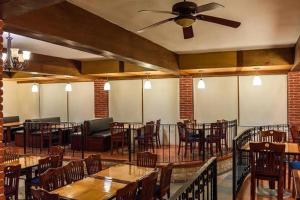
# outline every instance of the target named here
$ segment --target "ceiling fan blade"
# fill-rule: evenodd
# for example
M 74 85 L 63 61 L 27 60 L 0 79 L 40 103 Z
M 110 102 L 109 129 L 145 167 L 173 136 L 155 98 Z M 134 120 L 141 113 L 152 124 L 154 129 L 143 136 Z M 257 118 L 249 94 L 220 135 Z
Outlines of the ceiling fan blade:
M 189 39 L 194 37 L 193 29 L 192 26 L 188 26 L 190 27 L 183 27 L 183 31 L 184 39 Z
M 168 11 L 154 10 L 141 10 L 137 12 L 144 12 L 157 13 L 170 14 L 175 15 L 179 15 L 179 13 L 171 12 L 173 11 Z
M 197 13 L 200 13 L 206 11 L 212 10 L 220 7 L 224 7 L 223 5 L 213 2 L 211 3 L 210 3 L 203 5 L 197 7 Z
M 174 19 L 175 18 L 170 18 L 165 20 L 164 20 L 153 24 L 137 31 L 137 33 L 141 33 L 145 31 L 147 29 L 149 29 L 160 25 L 166 23 L 170 21 L 173 21 Z
M 241 24 L 240 22 L 229 20 L 222 18 L 221 18 L 205 15 L 200 14 L 195 17 L 198 19 L 204 21 L 215 23 L 226 26 L 234 28 L 238 28 Z

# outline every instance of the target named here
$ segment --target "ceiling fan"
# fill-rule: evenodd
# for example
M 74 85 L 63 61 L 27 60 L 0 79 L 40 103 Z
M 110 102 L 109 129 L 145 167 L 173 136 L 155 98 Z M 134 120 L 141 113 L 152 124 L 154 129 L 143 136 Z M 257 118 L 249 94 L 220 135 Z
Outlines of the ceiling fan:
M 199 13 L 215 9 L 221 7 L 225 7 L 222 5 L 214 2 L 199 6 L 196 3 L 184 0 L 185 1 L 174 4 L 171 11 L 149 10 L 141 10 L 138 12 L 147 12 L 160 13 L 171 14 L 176 16 L 153 24 L 137 31 L 139 33 L 143 32 L 146 30 L 160 25 L 171 21 L 175 21 L 175 23 L 181 26 L 182 26 L 183 30 L 184 39 L 187 39 L 195 37 L 194 36 L 192 25 L 196 20 L 200 20 L 218 24 L 234 28 L 238 28 L 239 27 L 241 23 L 239 22 L 225 19 L 206 15 L 200 14 Z

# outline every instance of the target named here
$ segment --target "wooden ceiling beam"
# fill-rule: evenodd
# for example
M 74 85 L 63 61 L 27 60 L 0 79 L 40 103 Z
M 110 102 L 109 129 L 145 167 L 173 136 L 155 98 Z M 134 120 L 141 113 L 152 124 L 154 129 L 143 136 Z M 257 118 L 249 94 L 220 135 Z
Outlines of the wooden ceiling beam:
M 18 17 L 10 18 L 4 21 L 4 30 L 10 32 L 21 35 L 72 48 L 100 55 L 135 64 L 135 65 L 155 70 L 164 71 L 177 74 L 178 68 L 177 55 L 174 53 L 136 34 L 126 30 L 102 18 L 91 13 L 68 2 L 64 2 L 30 12 Z
M 292 71 L 300 71 L 300 37 L 299 37 L 297 42 L 295 46 L 295 59 L 293 67 L 291 70 Z
M 66 0 L 1 0 L 0 3 L 0 15 L 1 19 L 9 19 L 7 18 L 18 16 L 34 10 L 53 5 L 64 1 Z

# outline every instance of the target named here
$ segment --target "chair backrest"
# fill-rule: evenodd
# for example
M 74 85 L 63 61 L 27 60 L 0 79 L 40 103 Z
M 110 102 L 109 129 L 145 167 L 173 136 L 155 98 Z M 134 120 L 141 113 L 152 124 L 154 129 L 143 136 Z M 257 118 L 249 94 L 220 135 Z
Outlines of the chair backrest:
M 110 124 L 110 126 L 111 136 L 114 137 L 115 135 L 119 136 L 119 135 L 124 133 L 124 123 L 114 122 Z
M 154 124 L 156 124 L 152 121 L 148 122 L 147 122 L 145 126 L 144 134 L 145 140 L 149 140 L 153 138 L 154 132 Z
M 260 138 L 261 140 L 259 141 L 266 142 L 286 142 L 286 132 L 279 131 L 273 130 L 269 130 L 265 131 L 260 131 L 259 136 L 260 134 Z
M 141 193 L 141 200 L 155 200 L 155 190 L 158 176 L 158 172 L 156 171 L 155 171 L 150 174 L 142 179 L 141 182 L 141 188 L 142 186 Z
M 290 129 L 291 134 L 293 142 L 297 143 L 300 142 L 299 131 L 299 126 L 295 125 L 292 125 Z
M 40 131 L 42 136 L 51 136 L 51 131 L 53 123 L 47 122 L 42 122 L 38 123 L 39 125 L 39 131 Z
M 38 164 L 39 162 L 38 167 L 38 175 L 42 174 L 43 173 L 49 169 L 53 167 L 54 164 L 50 155 L 49 157 L 47 157 L 39 159 Z
M 196 120 L 188 119 L 184 120 L 183 122 L 186 126 L 187 128 L 194 129 L 192 128 L 196 127 L 197 123 Z
M 11 151 L 5 150 L 4 151 L 4 161 L 7 162 L 15 160 L 18 160 L 20 156 L 16 153 Z
M 5 195 L 14 194 L 18 194 L 19 183 L 19 179 L 21 171 L 21 165 L 16 165 L 18 166 L 8 166 L 4 168 L 4 193 Z
M 210 136 L 212 136 L 216 138 L 221 138 L 222 132 L 222 123 L 211 123 L 210 130 Z
M 153 154 L 150 152 L 139 152 L 137 155 L 137 166 L 146 167 L 154 168 L 156 167 L 157 159 L 157 154 Z
M 87 159 L 86 157 L 85 162 L 87 170 L 88 175 L 91 175 L 96 173 L 102 170 L 102 168 L 101 155 L 99 154 L 95 155 L 90 155 Z
M 156 135 L 159 135 L 161 122 L 161 119 L 160 119 L 156 121 L 155 132 Z
M 166 166 L 165 166 L 161 169 L 160 184 L 160 195 L 161 197 L 168 193 L 170 190 L 171 178 L 173 169 L 173 165 L 174 164 L 170 163 Z
M 77 161 L 72 161 L 67 164 L 67 165 L 63 167 L 64 169 L 66 180 L 67 184 L 69 184 L 82 179 L 84 178 L 84 164 L 82 160 L 75 160 Z
M 44 189 L 48 191 L 52 191 L 65 185 L 65 176 L 63 167 L 60 167 L 56 168 L 51 168 L 46 171 L 39 176 L 40 178 L 40 186 Z
M 256 177 L 257 176 L 279 177 L 284 175 L 283 168 L 284 170 L 284 159 L 285 145 L 283 144 L 278 144 L 266 142 L 261 142 L 259 143 L 250 143 L 250 157 L 251 171 L 251 175 L 252 175 Z
M 116 200 L 134 200 L 136 199 L 137 187 L 137 183 L 135 182 L 131 182 L 133 183 L 130 183 L 126 186 L 123 188 L 118 190 L 116 194 Z
M 185 140 L 186 138 L 187 130 L 186 129 L 186 125 L 184 123 L 180 122 L 177 123 L 178 131 L 178 132 L 180 140 Z
M 59 162 L 57 167 L 62 166 L 63 159 L 64 153 L 64 148 L 60 146 L 51 146 L 49 150 L 49 153 L 47 153 L 51 156 L 59 156 Z
M 41 188 L 36 189 L 32 188 L 31 191 L 33 198 L 33 200 L 59 200 L 59 195 L 57 194 L 52 194 L 45 190 Z

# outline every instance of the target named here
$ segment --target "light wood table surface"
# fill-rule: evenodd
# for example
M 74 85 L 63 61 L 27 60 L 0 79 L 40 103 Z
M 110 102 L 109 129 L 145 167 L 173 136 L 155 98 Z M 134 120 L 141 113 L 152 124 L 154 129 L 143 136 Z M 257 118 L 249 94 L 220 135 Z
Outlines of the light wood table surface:
M 133 165 L 123 164 L 119 164 L 117 165 L 116 165 L 101 171 L 93 175 L 93 176 L 105 179 L 112 179 L 112 180 L 117 182 L 126 183 L 135 182 L 140 180 L 144 177 L 150 174 L 150 173 L 154 171 L 154 169 L 152 168 L 140 167 Z
M 7 129 L 6 130 L 4 136 L 5 145 L 10 142 L 11 142 L 11 128 L 17 127 L 21 127 L 19 126 L 23 125 L 23 122 L 12 122 L 8 123 L 4 123 L 3 126 L 3 127 Z
M 3 127 L 17 127 L 23 125 L 23 122 L 11 122 L 9 123 L 5 123 L 4 122 Z
M 39 161 L 42 158 L 39 156 L 23 156 L 25 157 L 20 157 L 19 159 L 11 161 L 8 161 L 4 162 L 4 166 L 13 166 L 21 164 L 19 165 L 21 165 L 21 169 L 31 168 L 37 166 Z
M 64 198 L 80 200 L 100 200 L 104 200 L 113 198 L 116 194 L 117 190 L 122 188 L 126 186 L 125 184 L 114 182 L 111 180 L 105 179 L 101 179 L 90 177 L 88 177 L 81 180 L 71 184 L 65 186 L 55 190 L 50 193 L 55 193 Z
M 290 143 L 286 142 L 288 143 L 277 143 L 280 144 L 285 144 L 285 154 L 291 155 L 300 154 L 300 144 L 296 143 Z M 247 143 L 240 149 L 246 151 L 250 151 L 250 147 L 249 143 Z

